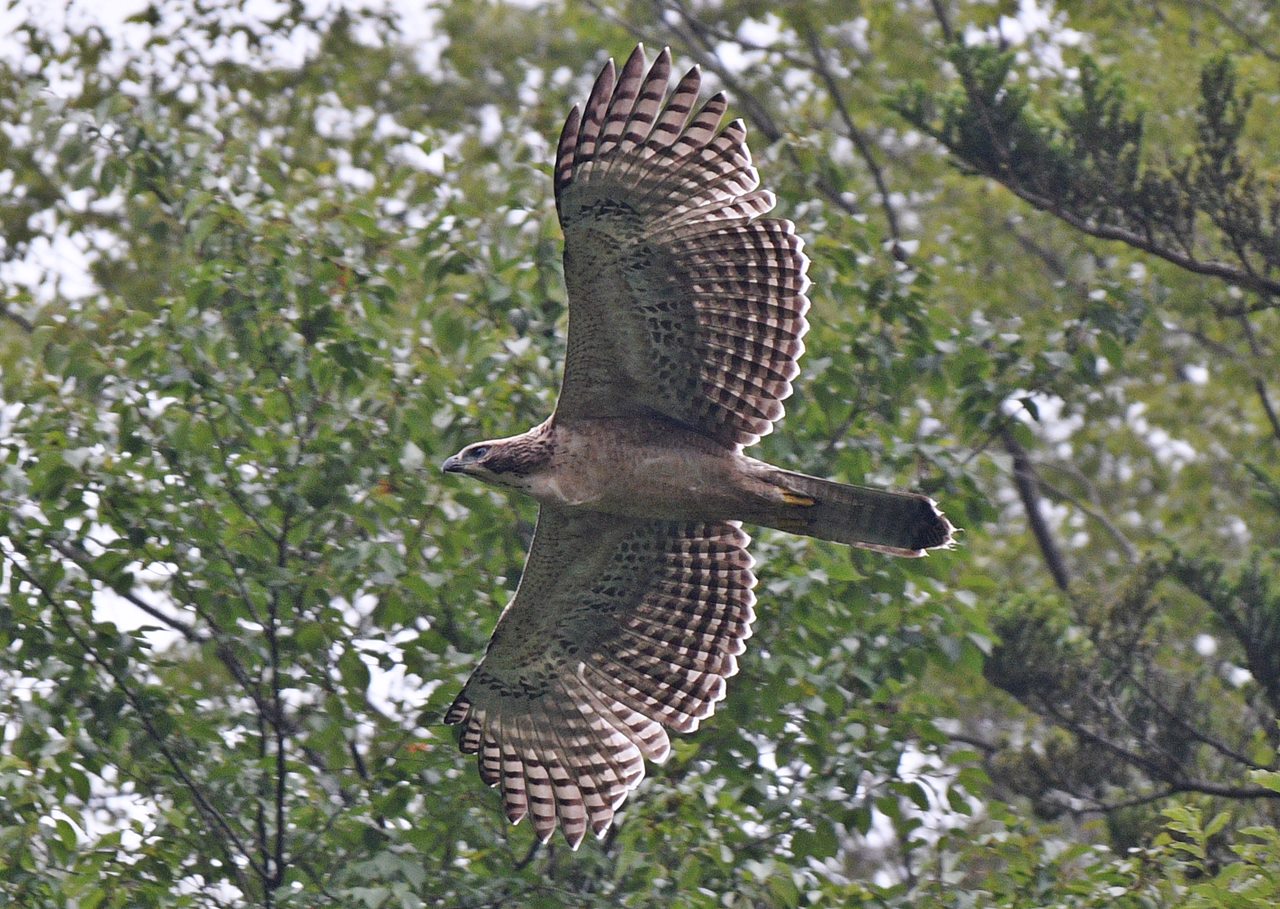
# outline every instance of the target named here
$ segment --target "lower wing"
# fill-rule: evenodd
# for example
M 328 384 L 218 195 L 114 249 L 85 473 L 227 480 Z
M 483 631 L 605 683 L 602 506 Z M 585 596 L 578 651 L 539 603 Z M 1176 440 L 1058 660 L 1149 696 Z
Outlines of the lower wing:
M 754 617 L 752 558 L 745 549 L 750 539 L 735 523 L 690 523 L 628 519 L 543 506 L 519 590 L 501 616 L 485 656 L 446 715 L 445 722 L 462 725 L 461 749 L 478 755 L 480 775 L 489 786 L 501 786 L 506 815 L 514 823 L 529 815 L 539 839 L 548 840 L 559 823 L 570 845 L 577 848 L 589 827 L 599 836 L 608 829 L 618 808 L 644 775 L 644 758 L 662 762 L 670 751 L 667 731 L 692 732 L 724 696 L 726 679 L 734 674 Z

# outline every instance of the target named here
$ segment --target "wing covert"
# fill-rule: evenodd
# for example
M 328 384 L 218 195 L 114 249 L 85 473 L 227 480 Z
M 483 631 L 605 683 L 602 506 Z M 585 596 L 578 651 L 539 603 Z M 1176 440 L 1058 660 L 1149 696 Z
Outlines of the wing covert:
M 646 74 L 643 47 L 638 47 L 617 75 L 610 60 L 582 109 L 572 110 L 560 138 L 554 172 L 557 207 L 565 237 L 565 272 L 570 304 L 568 351 L 557 416 L 566 419 L 637 415 L 667 417 L 729 445 L 748 446 L 770 431 L 791 392 L 807 326 L 807 257 L 790 221 L 758 218 L 773 208 L 774 195 L 759 188 L 741 120 L 718 129 L 726 104 L 719 93 L 695 111 L 700 82 L 699 69 L 689 70 L 666 100 L 671 57 L 665 48 Z
M 644 777 L 644 759 L 663 761 L 670 749 L 667 729 L 692 732 L 724 695 L 726 678 L 734 674 L 754 617 L 752 560 L 746 549 L 750 538 L 735 524 L 633 520 L 543 506 L 519 589 L 501 616 L 484 658 L 446 715 L 445 722 L 462 725 L 461 750 L 477 754 L 481 778 L 490 786 L 501 786 L 506 815 L 515 823 L 528 814 L 539 838 L 547 840 L 559 824 L 575 849 L 589 828 L 603 836 L 624 798 Z

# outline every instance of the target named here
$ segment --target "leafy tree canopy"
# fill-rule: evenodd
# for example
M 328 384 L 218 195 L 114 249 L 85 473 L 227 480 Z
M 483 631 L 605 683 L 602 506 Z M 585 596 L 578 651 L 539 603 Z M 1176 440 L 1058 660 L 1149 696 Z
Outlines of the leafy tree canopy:
M 0 897 L 21 907 L 258 906 L 1275 906 L 1280 855 L 1280 436 L 1275 369 L 1280 323 L 1280 144 L 1276 134 L 1279 27 L 1264 2 L 1006 4 L 562 2 L 535 5 L 469 0 L 413 11 L 173 0 L 104 26 L 78 6 L 58 21 L 20 5 L 0 61 L 0 692 Z M 550 142 L 607 55 L 624 55 L 637 39 L 701 65 L 748 123 L 761 172 L 807 240 L 815 288 L 804 374 L 766 456 L 817 474 L 928 491 L 966 531 L 960 550 L 911 563 L 764 532 L 756 635 L 718 715 L 653 772 L 607 837 L 574 853 L 509 826 L 440 721 L 518 580 L 534 505 L 439 477 L 436 464 L 470 440 L 522 430 L 550 412 L 563 359 L 565 303 L 549 177 Z

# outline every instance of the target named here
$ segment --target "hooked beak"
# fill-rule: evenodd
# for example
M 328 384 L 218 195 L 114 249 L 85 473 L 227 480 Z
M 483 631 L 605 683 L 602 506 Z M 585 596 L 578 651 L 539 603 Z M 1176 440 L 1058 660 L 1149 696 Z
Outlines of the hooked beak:
M 445 473 L 463 473 L 464 469 L 461 460 L 457 454 L 446 459 L 441 466 L 441 470 Z

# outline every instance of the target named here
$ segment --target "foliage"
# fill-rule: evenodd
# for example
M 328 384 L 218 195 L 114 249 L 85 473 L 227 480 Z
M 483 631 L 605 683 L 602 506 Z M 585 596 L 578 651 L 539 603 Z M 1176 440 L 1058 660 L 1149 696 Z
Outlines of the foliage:
M 961 26 L 944 5 L 685 3 L 521 6 L 466 0 L 431 10 L 416 37 L 402 14 L 161 2 L 110 29 L 19 14 L 15 51 L 0 54 L 0 287 L 0 685 L 7 710 L 0 745 L 0 901 L 19 906 L 802 906 L 1273 906 L 1280 898 L 1280 741 L 1279 426 L 1272 401 L 1278 292 L 1274 101 L 1276 27 L 1251 5 L 1170 4 L 1149 20 L 1108 4 L 1074 4 L 1060 12 L 971 5 Z M 910 563 L 763 532 L 757 632 L 718 714 L 651 773 L 607 838 L 572 853 L 508 825 L 440 720 L 519 577 L 533 506 L 439 476 L 434 465 L 467 441 L 525 429 L 553 406 L 564 349 L 564 300 L 546 159 L 561 119 L 608 53 L 625 54 L 637 37 L 701 64 L 748 120 L 760 171 L 809 242 L 815 299 L 802 380 L 763 456 L 831 477 L 924 489 L 966 530 L 962 550 Z M 1150 71 L 1149 60 L 1196 56 L 1202 76 Z

